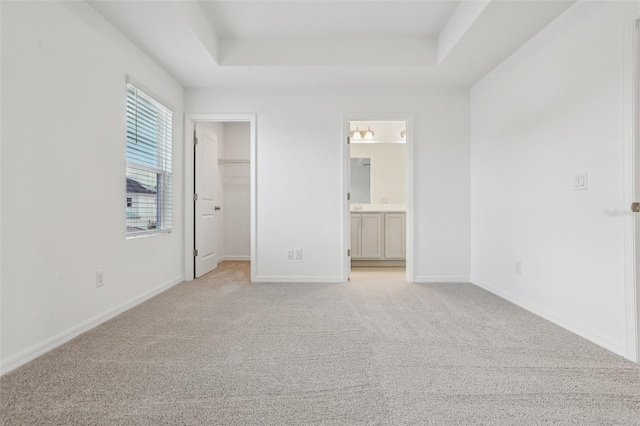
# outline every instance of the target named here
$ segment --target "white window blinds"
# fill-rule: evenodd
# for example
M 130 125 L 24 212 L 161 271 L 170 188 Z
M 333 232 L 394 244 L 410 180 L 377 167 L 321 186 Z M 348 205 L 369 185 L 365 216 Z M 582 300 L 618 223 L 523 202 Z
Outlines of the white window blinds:
M 170 231 L 172 226 L 171 163 L 172 135 L 172 112 L 168 109 L 132 85 L 127 83 L 126 147 L 126 235 L 135 235 Z

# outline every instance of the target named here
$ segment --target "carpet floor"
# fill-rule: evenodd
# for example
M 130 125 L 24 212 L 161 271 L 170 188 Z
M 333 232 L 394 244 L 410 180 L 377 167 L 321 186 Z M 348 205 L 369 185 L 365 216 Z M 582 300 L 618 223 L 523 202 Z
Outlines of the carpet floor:
M 349 425 L 364 424 L 411 425 L 640 425 L 640 366 L 627 361 L 571 333 L 470 284 L 412 284 L 399 280 L 366 280 L 341 284 L 249 284 L 247 264 L 239 262 L 224 262 L 218 270 L 198 280 L 179 285 L 105 323 L 20 368 L 0 378 L 0 419 L 4 425 Z

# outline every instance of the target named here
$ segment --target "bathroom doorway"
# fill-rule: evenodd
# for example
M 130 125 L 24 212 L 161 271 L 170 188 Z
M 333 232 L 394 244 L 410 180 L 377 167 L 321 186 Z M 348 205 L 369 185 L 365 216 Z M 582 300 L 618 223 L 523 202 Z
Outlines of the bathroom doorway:
M 408 235 L 410 211 L 410 197 L 409 184 L 410 178 L 407 119 L 378 119 L 374 120 L 347 120 L 348 141 L 345 159 L 348 167 L 345 173 L 347 180 L 347 202 L 346 211 L 348 218 L 348 276 L 351 281 L 366 280 L 411 280 L 408 265 L 411 261 Z

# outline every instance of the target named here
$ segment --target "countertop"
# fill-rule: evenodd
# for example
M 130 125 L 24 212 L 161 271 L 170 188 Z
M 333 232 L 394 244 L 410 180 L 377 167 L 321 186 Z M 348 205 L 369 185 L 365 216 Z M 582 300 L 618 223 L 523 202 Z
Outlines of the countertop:
M 353 210 L 353 209 L 349 212 L 354 213 L 406 213 L 406 210 L 390 209 L 385 210 L 381 209 L 365 210 L 366 209 L 358 210 Z

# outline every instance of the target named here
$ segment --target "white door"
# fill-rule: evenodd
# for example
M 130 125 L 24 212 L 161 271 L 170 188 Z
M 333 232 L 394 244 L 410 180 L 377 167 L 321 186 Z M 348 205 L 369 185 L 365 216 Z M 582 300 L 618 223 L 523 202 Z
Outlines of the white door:
M 353 238 L 354 232 L 353 228 L 354 224 L 351 215 L 351 170 L 350 159 L 351 155 L 350 150 L 350 139 L 348 138 L 346 142 L 345 158 L 346 164 L 345 173 L 345 177 L 347 185 L 347 192 L 348 196 L 347 209 L 345 213 L 349 218 L 347 222 L 349 227 L 348 232 L 350 236 L 349 243 L 349 248 L 346 253 L 347 257 L 347 280 L 350 280 L 351 276 L 351 261 L 354 256 L 354 249 L 358 251 L 357 255 L 360 256 L 360 248 L 353 246 L 354 242 Z M 360 228 L 359 222 L 357 227 Z
M 636 89 L 635 98 L 635 103 L 637 107 L 635 110 L 635 162 L 634 203 L 631 208 L 635 214 L 635 228 L 636 232 L 635 239 L 636 267 L 635 266 L 636 284 L 636 310 L 637 322 L 636 326 L 637 334 L 640 335 L 640 58 L 640 54 L 636 52 L 636 66 L 635 85 Z M 636 23 L 635 33 L 636 37 L 635 46 L 640 46 L 640 19 Z M 640 360 L 640 336 L 636 337 L 638 359 Z
M 195 196 L 195 248 L 198 253 L 194 253 L 195 265 L 195 278 L 198 278 L 217 268 L 218 263 L 217 242 L 217 226 L 216 213 L 220 209 L 217 198 L 217 179 L 218 169 L 217 136 L 201 126 L 196 126 L 196 135 L 198 142 L 195 148 Z

